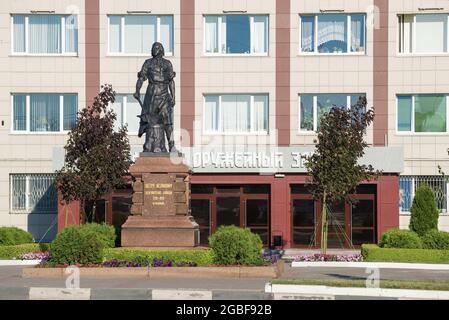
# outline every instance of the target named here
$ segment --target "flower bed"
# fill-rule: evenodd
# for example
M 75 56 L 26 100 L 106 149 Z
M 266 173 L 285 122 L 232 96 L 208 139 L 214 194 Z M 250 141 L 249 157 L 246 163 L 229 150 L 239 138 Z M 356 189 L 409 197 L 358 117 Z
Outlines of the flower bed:
M 52 254 L 48 251 L 43 251 L 45 252 L 30 252 L 19 255 L 17 258 L 21 260 L 40 260 L 43 262 L 44 262 L 48 261 L 51 255 Z
M 302 255 L 295 257 L 294 261 L 297 262 L 360 262 L 364 261 L 362 256 L 357 254 L 353 255 L 347 255 L 325 254 L 305 254 L 307 255 Z

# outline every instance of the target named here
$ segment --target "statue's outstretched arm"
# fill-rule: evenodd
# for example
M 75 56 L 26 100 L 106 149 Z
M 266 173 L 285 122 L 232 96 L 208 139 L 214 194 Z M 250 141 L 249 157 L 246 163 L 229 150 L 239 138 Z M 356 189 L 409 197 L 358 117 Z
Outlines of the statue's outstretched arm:
M 175 103 L 175 81 L 172 79 L 169 84 L 169 87 L 171 94 L 173 102 L 174 105 Z

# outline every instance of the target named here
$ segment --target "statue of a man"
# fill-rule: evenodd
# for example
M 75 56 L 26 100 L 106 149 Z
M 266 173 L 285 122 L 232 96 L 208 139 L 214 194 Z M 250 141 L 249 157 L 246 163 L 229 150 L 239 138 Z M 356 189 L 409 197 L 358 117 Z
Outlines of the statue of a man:
M 155 153 L 167 152 L 165 144 L 165 135 L 167 139 L 170 152 L 177 152 L 174 144 L 173 129 L 173 111 L 175 103 L 175 85 L 174 81 L 175 73 L 171 62 L 164 58 L 164 49 L 161 43 L 155 42 L 152 47 L 152 58 L 145 61 L 139 74 L 134 95 L 141 105 L 142 111 L 140 116 L 140 126 L 138 136 L 141 137 L 145 132 L 146 136 L 143 151 Z M 140 99 L 140 91 L 143 84 L 147 79 L 149 83 L 145 96 L 143 104 Z

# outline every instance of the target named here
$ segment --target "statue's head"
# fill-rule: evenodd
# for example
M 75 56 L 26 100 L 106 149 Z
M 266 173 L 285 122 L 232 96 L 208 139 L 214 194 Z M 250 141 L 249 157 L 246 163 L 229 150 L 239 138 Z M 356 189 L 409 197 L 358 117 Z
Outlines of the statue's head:
M 151 53 L 152 51 L 152 56 L 156 58 L 157 57 L 159 58 L 164 56 L 165 54 L 164 49 L 162 44 L 158 42 L 155 42 L 152 47 Z

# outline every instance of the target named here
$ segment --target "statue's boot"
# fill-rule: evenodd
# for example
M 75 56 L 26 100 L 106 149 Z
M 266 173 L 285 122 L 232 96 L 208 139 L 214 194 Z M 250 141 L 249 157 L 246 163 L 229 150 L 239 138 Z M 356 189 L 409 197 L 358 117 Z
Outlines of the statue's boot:
M 169 149 L 170 153 L 175 153 L 179 151 L 175 148 L 175 146 L 173 132 L 173 125 L 166 125 L 165 128 L 165 132 L 167 137 Z

